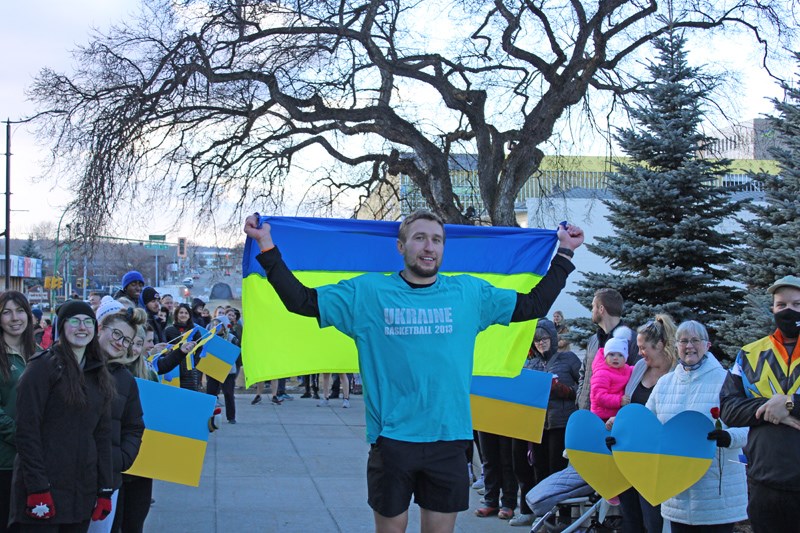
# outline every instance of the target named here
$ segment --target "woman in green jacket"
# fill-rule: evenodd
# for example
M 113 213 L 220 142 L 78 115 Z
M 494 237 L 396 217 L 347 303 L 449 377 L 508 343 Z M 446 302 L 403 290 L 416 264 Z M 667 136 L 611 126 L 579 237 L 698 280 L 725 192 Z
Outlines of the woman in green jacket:
M 18 291 L 6 291 L 0 294 L 0 334 L 3 342 L 0 342 L 0 531 L 6 531 L 8 523 L 13 466 L 16 453 L 15 439 L 16 425 L 15 419 L 16 415 L 17 383 L 24 369 L 27 358 L 34 354 L 36 347 L 34 339 L 34 322 L 31 308 L 25 296 Z

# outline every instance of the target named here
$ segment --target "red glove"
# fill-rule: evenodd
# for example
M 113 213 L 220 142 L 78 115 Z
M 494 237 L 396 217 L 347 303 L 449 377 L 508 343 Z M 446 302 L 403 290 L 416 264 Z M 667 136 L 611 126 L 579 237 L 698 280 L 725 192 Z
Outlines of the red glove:
M 92 521 L 98 521 L 103 520 L 111 514 L 112 508 L 112 502 L 110 497 L 103 496 L 99 496 L 96 501 L 95 507 L 91 517 Z
M 52 496 L 49 490 L 42 492 L 29 494 L 27 497 L 25 512 L 30 518 L 45 520 L 54 517 L 56 513 Z

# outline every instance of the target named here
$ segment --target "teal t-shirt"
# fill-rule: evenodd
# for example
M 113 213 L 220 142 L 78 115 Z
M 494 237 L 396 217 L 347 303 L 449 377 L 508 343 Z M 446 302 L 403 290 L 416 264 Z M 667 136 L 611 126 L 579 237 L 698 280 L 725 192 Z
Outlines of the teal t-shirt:
M 367 274 L 317 289 L 321 327 L 333 326 L 354 339 L 357 347 L 365 401 L 367 440 L 373 444 L 379 436 L 410 442 L 426 442 L 473 439 L 469 397 L 476 334 L 493 324 L 509 324 L 516 302 L 516 291 L 499 289 L 480 279 L 467 275 L 450 276 L 440 275 L 431 287 L 411 288 L 398 273 L 389 275 Z

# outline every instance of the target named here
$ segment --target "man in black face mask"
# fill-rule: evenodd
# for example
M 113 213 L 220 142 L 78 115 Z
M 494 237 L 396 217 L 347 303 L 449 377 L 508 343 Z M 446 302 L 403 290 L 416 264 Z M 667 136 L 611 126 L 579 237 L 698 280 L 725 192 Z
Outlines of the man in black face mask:
M 772 308 L 777 328 L 774 333 L 745 346 L 741 349 L 720 393 L 721 419 L 730 426 L 750 426 L 747 449 L 749 494 L 748 514 L 755 532 L 796 532 L 800 526 L 800 396 L 797 391 L 800 384 L 800 348 L 797 343 L 800 332 L 800 276 L 784 276 L 767 289 L 774 299 Z

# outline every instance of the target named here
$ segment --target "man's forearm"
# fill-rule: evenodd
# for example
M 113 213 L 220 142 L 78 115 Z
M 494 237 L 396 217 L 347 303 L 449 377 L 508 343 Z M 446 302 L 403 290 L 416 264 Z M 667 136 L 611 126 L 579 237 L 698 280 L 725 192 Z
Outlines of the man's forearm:
M 571 261 L 557 254 L 553 259 L 547 273 L 533 289 L 527 294 L 518 293 L 516 305 L 510 321 L 519 322 L 545 317 L 566 283 L 567 277 L 575 268 Z

